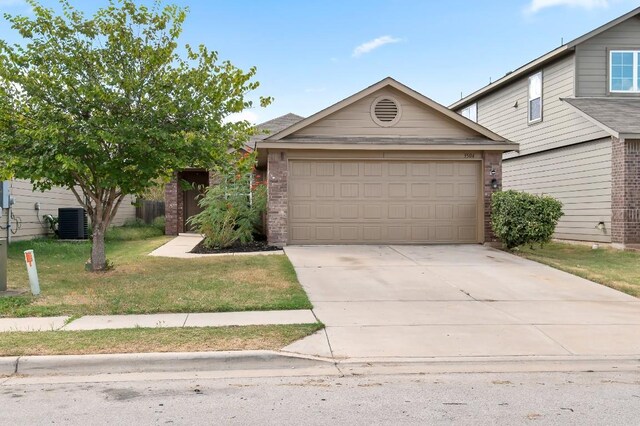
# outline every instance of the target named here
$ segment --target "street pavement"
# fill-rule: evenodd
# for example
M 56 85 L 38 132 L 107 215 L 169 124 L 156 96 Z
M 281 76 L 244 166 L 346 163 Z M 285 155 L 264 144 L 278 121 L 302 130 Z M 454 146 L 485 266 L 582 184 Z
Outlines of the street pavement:
M 306 425 L 349 424 L 360 425 L 445 424 L 478 425 L 543 425 L 558 424 L 583 425 L 637 425 L 640 408 L 640 376 L 636 371 L 624 373 L 524 373 L 468 374 L 388 375 L 337 377 L 318 376 L 296 377 L 208 379 L 193 373 L 180 378 L 149 380 L 130 379 L 114 376 L 103 382 L 91 378 L 56 384 L 55 378 L 42 377 L 30 384 L 0 384 L 0 424 L 13 425 L 64 424 L 78 425 L 217 424 Z

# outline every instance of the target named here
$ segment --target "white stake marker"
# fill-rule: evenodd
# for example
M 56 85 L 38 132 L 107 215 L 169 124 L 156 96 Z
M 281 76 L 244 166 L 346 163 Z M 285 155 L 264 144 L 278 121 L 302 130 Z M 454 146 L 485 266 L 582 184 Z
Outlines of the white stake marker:
M 25 250 L 24 253 L 27 270 L 32 294 L 36 296 L 40 294 L 40 289 L 37 271 L 36 263 L 33 250 Z

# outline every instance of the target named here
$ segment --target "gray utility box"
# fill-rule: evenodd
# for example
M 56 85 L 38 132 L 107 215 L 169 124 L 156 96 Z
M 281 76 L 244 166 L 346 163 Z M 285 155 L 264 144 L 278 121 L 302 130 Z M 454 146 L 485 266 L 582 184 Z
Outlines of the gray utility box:
M 0 291 L 7 291 L 7 257 L 8 243 L 6 239 L 0 239 Z
M 0 181 L 0 209 L 8 209 L 10 200 L 9 202 L 10 191 L 9 187 L 10 181 L 6 180 L 8 181 Z

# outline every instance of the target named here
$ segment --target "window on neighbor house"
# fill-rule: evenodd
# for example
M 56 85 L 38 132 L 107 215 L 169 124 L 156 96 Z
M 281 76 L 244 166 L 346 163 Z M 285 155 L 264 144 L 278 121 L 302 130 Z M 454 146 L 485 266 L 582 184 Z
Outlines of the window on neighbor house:
M 542 120 L 542 72 L 539 72 L 529 77 L 528 84 L 528 123 L 534 123 Z
M 609 92 L 627 93 L 640 92 L 640 51 L 611 51 L 609 59 L 610 66 L 609 70 L 610 80 Z
M 477 103 L 473 103 L 460 111 L 460 115 L 473 121 L 477 123 Z

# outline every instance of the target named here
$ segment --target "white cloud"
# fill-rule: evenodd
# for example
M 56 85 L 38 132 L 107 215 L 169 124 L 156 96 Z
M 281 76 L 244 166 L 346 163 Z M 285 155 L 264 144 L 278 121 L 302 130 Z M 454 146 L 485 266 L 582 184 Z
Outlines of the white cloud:
M 255 125 L 258 121 L 259 117 L 254 111 L 246 110 L 238 113 L 231 114 L 224 119 L 224 122 L 231 123 L 240 121 L 245 120 Z
M 354 57 L 358 57 L 366 53 L 368 53 L 384 45 L 388 44 L 397 43 L 403 40 L 402 39 L 393 37 L 388 35 L 385 35 L 363 43 L 355 48 L 352 55 Z
M 561 6 L 578 7 L 588 9 L 601 8 L 605 8 L 609 6 L 609 0 L 531 0 L 531 4 L 524 10 L 528 13 L 536 13 L 541 10 L 547 8 Z

